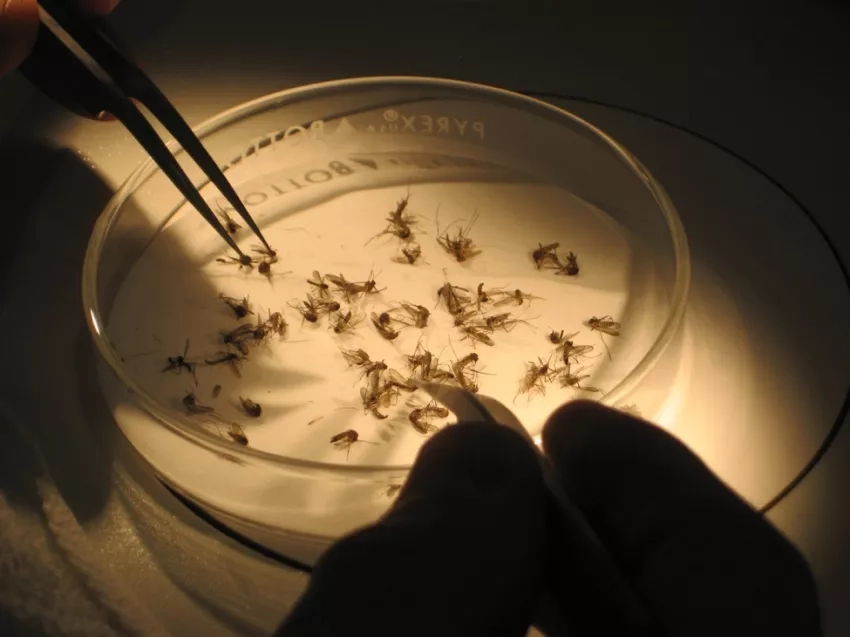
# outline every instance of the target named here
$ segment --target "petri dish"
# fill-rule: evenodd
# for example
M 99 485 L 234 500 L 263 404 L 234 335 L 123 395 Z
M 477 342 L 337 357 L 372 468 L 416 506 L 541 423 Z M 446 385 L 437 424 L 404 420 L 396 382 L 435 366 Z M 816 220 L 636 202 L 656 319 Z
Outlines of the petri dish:
M 410 388 L 408 379 L 424 375 L 472 386 L 508 405 L 534 436 L 557 405 L 575 398 L 591 398 L 656 420 L 668 409 L 680 351 L 677 345 L 691 275 L 687 243 L 679 217 L 662 187 L 631 153 L 596 127 L 565 110 L 497 88 L 432 78 L 381 77 L 336 81 L 279 92 L 233 108 L 200 125 L 195 131 L 225 172 L 277 254 L 272 264 L 246 227 L 232 227 L 236 241 L 256 262 L 241 268 L 220 239 L 149 160 L 137 169 L 119 189 L 97 222 L 86 255 L 83 277 L 84 310 L 103 362 L 100 382 L 120 429 L 166 483 L 222 521 L 272 548 L 310 562 L 332 539 L 378 517 L 389 506 L 422 444 L 436 431 L 455 422 Z M 170 148 L 213 208 L 239 225 L 240 219 L 176 144 Z M 537 261 L 535 250 L 557 243 Z

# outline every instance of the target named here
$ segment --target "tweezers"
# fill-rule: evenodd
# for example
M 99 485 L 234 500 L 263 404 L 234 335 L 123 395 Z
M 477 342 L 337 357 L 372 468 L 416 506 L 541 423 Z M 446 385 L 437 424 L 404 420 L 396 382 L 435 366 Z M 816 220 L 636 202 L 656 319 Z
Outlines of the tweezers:
M 41 26 L 33 51 L 19 69 L 39 90 L 80 114 L 100 120 L 111 115 L 122 123 L 183 195 L 237 254 L 241 263 L 248 265 L 252 261 L 241 250 L 181 167 L 176 159 L 134 102 L 140 103 L 166 128 L 216 187 L 272 256 L 276 253 L 265 239 L 233 187 L 186 122 L 157 86 L 132 62 L 118 48 L 107 34 L 105 26 L 84 15 L 68 0 L 39 0 Z

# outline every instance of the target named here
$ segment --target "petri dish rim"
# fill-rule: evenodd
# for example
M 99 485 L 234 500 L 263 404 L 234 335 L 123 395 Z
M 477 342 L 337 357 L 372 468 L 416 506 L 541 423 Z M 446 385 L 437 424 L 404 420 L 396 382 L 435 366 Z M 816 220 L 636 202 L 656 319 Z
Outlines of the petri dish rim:
M 542 111 L 575 124 L 603 142 L 631 171 L 650 193 L 667 226 L 675 260 L 675 276 L 668 314 L 657 338 L 634 368 L 598 402 L 613 406 L 646 376 L 674 338 L 684 316 L 690 284 L 691 272 L 689 249 L 685 231 L 675 207 L 660 184 L 633 154 L 603 131 L 575 114 L 536 98 L 491 86 L 450 79 L 410 76 L 369 76 L 317 83 L 279 91 L 241 104 L 215 115 L 192 129 L 200 139 L 231 124 L 272 107 L 305 101 L 320 95 L 349 90 L 365 90 L 370 87 L 381 88 L 391 85 L 464 91 L 472 98 L 498 101 L 521 109 Z M 138 186 L 146 181 L 160 168 L 148 157 L 120 186 L 96 221 L 85 253 L 82 276 L 82 297 L 85 319 L 99 354 L 143 410 L 175 434 L 215 453 L 224 453 L 280 468 L 307 469 L 330 478 L 374 478 L 409 470 L 410 465 L 365 465 L 349 466 L 294 458 L 246 447 L 238 447 L 196 426 L 189 418 L 166 410 L 125 373 L 119 355 L 112 349 L 105 331 L 98 296 L 98 278 L 102 251 L 125 201 L 131 197 Z M 172 139 L 167 145 L 175 156 L 183 152 L 179 144 Z

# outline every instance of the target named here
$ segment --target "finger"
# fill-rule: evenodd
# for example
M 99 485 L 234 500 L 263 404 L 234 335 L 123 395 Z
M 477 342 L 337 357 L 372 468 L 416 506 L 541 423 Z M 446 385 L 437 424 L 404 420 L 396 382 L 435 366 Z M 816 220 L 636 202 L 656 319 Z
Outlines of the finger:
M 38 8 L 36 0 L 0 0 L 0 77 L 14 69 L 26 56 L 34 43 L 38 27 Z
M 423 447 L 395 506 L 377 523 L 348 536 L 331 547 L 317 565 L 307 591 L 278 634 L 283 635 L 392 635 L 419 636 L 484 635 L 525 636 L 540 587 L 544 565 L 546 522 L 545 496 L 536 455 L 519 435 L 504 428 L 479 423 L 458 425 L 445 429 Z
M 692 452 L 662 429 L 594 403 L 582 401 L 568 404 L 552 416 L 543 431 L 544 449 L 558 469 L 571 496 L 584 513 L 626 576 L 669 635 L 719 635 L 739 632 L 733 626 L 744 627 L 743 634 L 820 634 L 815 586 L 806 563 L 793 546 L 765 520 L 727 488 Z

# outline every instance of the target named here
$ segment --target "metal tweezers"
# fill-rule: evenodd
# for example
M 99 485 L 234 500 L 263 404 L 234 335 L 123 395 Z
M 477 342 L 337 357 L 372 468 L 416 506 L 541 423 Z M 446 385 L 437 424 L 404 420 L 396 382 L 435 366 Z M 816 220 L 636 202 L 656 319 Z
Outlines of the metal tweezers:
M 185 197 L 238 255 L 241 263 L 248 265 L 252 260 L 243 253 L 151 125 L 135 104 L 134 100 L 146 107 L 152 116 L 158 119 L 218 189 L 272 256 L 276 253 L 268 244 L 234 189 L 201 142 L 175 108 L 151 80 L 119 50 L 102 25 L 83 14 L 69 0 L 39 0 L 41 26 L 33 51 L 20 67 L 20 71 L 40 90 L 78 113 L 101 120 L 107 113 L 120 120 Z

